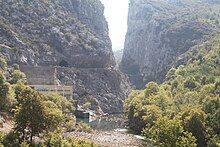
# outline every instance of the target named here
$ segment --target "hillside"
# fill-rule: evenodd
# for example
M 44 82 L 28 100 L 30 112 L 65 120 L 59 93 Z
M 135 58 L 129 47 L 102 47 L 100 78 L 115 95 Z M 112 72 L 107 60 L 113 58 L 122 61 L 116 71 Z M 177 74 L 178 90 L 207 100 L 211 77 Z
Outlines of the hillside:
M 98 0 L 86 1 L 70 1 L 66 0 L 58 1 L 27 1 L 23 0 L 21 1 L 5 1 L 1 2 L 0 18 L 1 26 L 1 50 L 5 51 L 3 54 L 8 57 L 10 62 L 17 62 L 21 64 L 36 65 L 60 65 L 62 61 L 67 62 L 65 66 L 84 67 L 95 67 L 99 68 L 104 67 L 114 66 L 114 60 L 112 55 L 111 44 L 108 34 L 107 24 L 103 15 L 104 7 Z
M 61 84 L 67 84 L 63 79 L 68 80 L 68 84 L 74 86 L 74 99 L 78 101 L 80 105 L 82 105 L 89 101 L 95 102 L 95 110 L 101 113 L 105 112 L 119 111 L 123 111 L 123 101 L 126 98 L 130 88 L 127 78 L 117 70 L 114 70 L 115 62 L 111 46 L 111 42 L 108 35 L 108 26 L 103 14 L 104 12 L 104 7 L 99 0 L 61 0 L 57 1 L 51 0 L 38 0 L 34 1 L 26 0 L 13 1 L 0 1 L 1 10 L 0 11 L 0 56 L 6 58 L 9 65 L 16 63 L 27 67 L 29 68 L 22 71 L 27 73 L 28 81 L 32 81 L 38 77 L 42 77 L 41 81 L 37 84 L 46 84 L 44 82 L 46 78 L 51 79 L 55 78 L 52 72 L 44 73 L 56 66 L 61 67 L 69 72 L 61 72 L 64 70 L 57 70 L 62 75 L 55 75 L 60 78 Z M 39 69 L 37 74 L 29 74 L 26 72 L 35 73 L 35 68 Z M 110 81 L 107 85 L 106 81 Z
M 125 43 L 125 47 L 121 64 L 120 69 L 130 77 L 130 81 L 138 88 L 143 88 L 145 84 L 151 81 L 155 81 L 160 82 L 164 81 L 167 71 L 175 64 L 178 57 L 185 53 L 192 47 L 197 44 L 200 44 L 207 40 L 219 32 L 220 25 L 219 21 L 220 17 L 219 13 L 220 9 L 220 5 L 219 1 L 207 0 L 197 0 L 193 1 L 185 0 L 181 1 L 177 0 L 161 0 L 157 1 L 153 0 L 131 0 L 129 8 L 128 23 L 128 29 Z
M 155 141 L 155 145 L 176 146 L 180 145 L 193 146 L 212 146 L 216 147 L 220 145 L 220 103 L 220 37 L 218 35 L 212 39 L 194 47 L 183 56 L 182 56 L 180 60 L 184 59 L 184 64 L 171 68 L 166 76 L 166 80 L 161 85 L 154 82 L 151 82 L 147 84 L 144 90 L 134 91 L 129 97 L 126 103 L 126 109 L 129 120 L 129 127 L 137 132 L 143 131 L 143 135 L 147 138 L 149 138 Z

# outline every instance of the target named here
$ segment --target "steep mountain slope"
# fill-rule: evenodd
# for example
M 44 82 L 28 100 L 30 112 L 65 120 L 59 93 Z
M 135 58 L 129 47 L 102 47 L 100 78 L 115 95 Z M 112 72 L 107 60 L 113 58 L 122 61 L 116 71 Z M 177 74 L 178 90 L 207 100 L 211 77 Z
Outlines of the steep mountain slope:
M 130 96 L 126 103 L 126 108 L 129 120 L 129 124 L 130 128 L 138 132 L 145 128 L 145 136 L 154 140 L 156 145 L 166 144 L 167 147 L 173 141 L 177 143 L 178 141 L 174 139 L 175 137 L 168 138 L 167 135 L 176 129 L 167 127 L 173 121 L 177 121 L 184 131 L 190 132 L 196 139 L 195 143 L 196 143 L 198 147 L 203 146 L 219 146 L 220 140 L 220 90 L 220 36 L 212 37 L 212 38 L 205 42 L 195 46 L 180 57 L 181 65 L 171 68 L 166 76 L 166 80 L 161 85 L 154 82 L 147 83 L 145 90 L 134 91 Z M 164 117 L 166 121 L 161 124 L 159 123 Z M 187 142 L 181 142 L 186 146 Z M 190 137 L 186 141 L 190 142 Z
M 44 1 L 39 0 L 35 1 L 24 0 L 16 1 L 2 1 L 1 4 L 0 16 L 1 28 L 1 45 L 10 59 L 11 62 L 17 62 L 22 64 L 41 65 L 59 65 L 61 61 L 66 61 L 66 66 L 83 67 L 107 67 L 115 65 L 111 48 L 111 43 L 108 34 L 107 24 L 103 16 L 104 6 L 97 0 L 84 0 L 80 1 L 76 0 L 71 1 L 67 0 L 57 1 Z
M 114 51 L 114 55 L 117 66 L 121 63 L 122 58 L 123 54 L 123 50 L 116 50 L 118 51 Z
M 5 58 L 6 58 L 9 64 L 17 63 L 21 65 L 29 65 L 23 70 L 27 75 L 30 81 L 36 78 L 43 73 L 42 69 L 46 70 L 55 66 L 61 66 L 67 69 L 70 72 L 62 72 L 63 77 L 69 78 L 68 84 L 75 86 L 74 92 L 75 98 L 82 104 L 92 97 L 96 102 L 99 112 L 117 111 L 121 111 L 123 101 L 126 97 L 128 91 L 122 89 L 126 86 L 129 90 L 129 85 L 125 76 L 124 76 L 118 71 L 114 69 L 115 63 L 111 46 L 111 42 L 108 35 L 108 28 L 107 23 L 103 15 L 104 11 L 104 7 L 99 0 L 37 0 L 33 1 L 29 0 L 14 0 L 4 1 L 0 0 L 0 55 Z M 104 79 L 104 81 L 110 81 L 110 84 L 103 84 L 100 79 Z M 80 73 L 81 78 L 75 76 L 75 72 Z M 54 74 L 48 73 L 49 78 L 53 78 Z M 35 66 L 38 66 L 38 73 L 35 73 Z M 117 88 L 116 92 L 112 89 L 114 84 Z M 44 80 L 42 79 L 40 84 L 44 84 Z M 100 92 L 97 88 L 104 89 Z M 121 103 L 117 103 L 117 99 L 121 101 Z M 36 74 L 28 74 L 28 72 L 34 73 Z M 96 83 L 93 85 L 88 85 L 88 84 Z M 100 87 L 95 86 L 95 84 L 99 85 Z
M 220 26 L 219 22 L 220 18 L 219 11 L 220 13 L 220 2 L 211 0 L 197 0 L 193 1 L 185 0 L 161 0 L 157 1 L 153 0 L 131 0 L 130 3 L 128 21 L 128 31 L 126 36 L 125 47 L 122 60 L 120 67 L 123 72 L 129 75 L 131 82 L 138 88 L 142 88 L 147 82 L 152 81 L 162 82 L 164 79 L 167 72 L 175 63 L 179 56 L 185 53 L 194 45 L 204 41 L 217 33 Z

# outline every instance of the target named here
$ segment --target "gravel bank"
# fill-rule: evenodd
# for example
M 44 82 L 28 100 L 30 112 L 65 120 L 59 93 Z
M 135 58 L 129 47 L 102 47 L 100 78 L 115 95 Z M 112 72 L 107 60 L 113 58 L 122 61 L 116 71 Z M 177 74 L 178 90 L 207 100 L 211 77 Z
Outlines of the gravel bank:
M 134 135 L 125 133 L 124 132 L 112 131 L 92 131 L 91 133 L 81 132 L 73 132 L 65 134 L 68 136 L 73 136 L 79 138 L 84 138 L 90 140 L 94 142 L 102 147 L 150 147 L 145 141 L 139 138 Z

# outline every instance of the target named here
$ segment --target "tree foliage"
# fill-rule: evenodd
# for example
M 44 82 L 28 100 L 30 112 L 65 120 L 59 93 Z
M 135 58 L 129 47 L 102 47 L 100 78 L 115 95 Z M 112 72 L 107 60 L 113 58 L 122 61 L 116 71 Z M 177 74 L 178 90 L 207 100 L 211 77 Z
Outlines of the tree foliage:
M 54 93 L 46 94 L 42 94 L 27 86 L 26 83 L 26 78 L 25 74 L 20 71 L 18 65 L 13 65 L 13 68 L 7 68 L 6 60 L 0 59 L 0 111 L 4 111 L 13 115 L 15 124 L 13 130 L 7 134 L 2 134 L 0 131 L 0 146 L 16 146 L 27 147 L 36 145 L 37 146 L 91 146 L 95 146 L 92 142 L 79 140 L 74 138 L 68 138 L 64 137 L 62 133 L 65 129 L 70 129 L 75 124 L 75 120 L 73 116 L 74 109 L 74 102 Z M 33 141 L 34 137 L 39 137 L 39 139 L 45 141 L 37 144 Z
M 155 145 L 163 147 L 196 147 L 196 141 L 195 137 L 193 137 L 191 133 L 184 131 L 184 130 L 181 124 L 181 121 L 177 119 L 172 119 L 172 120 L 165 117 L 159 117 L 153 126 L 154 127 L 144 129 L 143 132 L 144 135 L 152 139 Z
M 159 146 L 184 146 L 188 146 L 195 146 L 194 143 L 198 146 L 218 146 L 220 135 L 220 82 L 220 53 L 219 49 L 220 41 L 219 43 L 220 38 L 217 37 L 199 46 L 196 46 L 179 59 L 184 61 L 182 65 L 171 68 L 167 74 L 166 79 L 163 83 L 159 84 L 152 82 L 148 83 L 144 90 L 135 91 L 131 93 L 125 104 L 125 110 L 128 117 L 130 128 L 139 134 L 143 130 L 144 136 L 153 140 Z
M 35 91 L 30 88 L 26 87 L 26 88 L 22 90 L 19 96 L 20 101 L 15 113 L 15 131 L 19 133 L 20 135 L 20 139 L 23 141 L 28 139 L 31 143 L 34 136 L 39 136 L 39 134 L 45 132 L 43 131 L 48 131 L 56 129 L 58 126 L 62 124 L 63 116 L 62 112 L 54 102 L 44 100 L 44 96 L 39 93 Z

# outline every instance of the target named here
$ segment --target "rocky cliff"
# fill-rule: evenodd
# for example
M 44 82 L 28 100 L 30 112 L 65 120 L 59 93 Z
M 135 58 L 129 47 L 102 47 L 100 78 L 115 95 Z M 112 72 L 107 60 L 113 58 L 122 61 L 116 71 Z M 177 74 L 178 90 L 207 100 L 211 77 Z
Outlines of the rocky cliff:
M 107 23 L 103 15 L 104 11 L 104 7 L 99 0 L 20 0 L 0 0 L 0 56 L 6 58 L 9 64 L 16 63 L 27 66 L 23 70 L 27 75 L 30 81 L 37 78 L 40 74 L 49 76 L 48 80 L 54 77 L 47 68 L 52 68 L 56 66 L 60 67 L 61 76 L 60 80 L 62 84 L 66 84 L 64 79 L 68 79 L 68 84 L 74 85 L 74 98 L 80 101 L 80 104 L 84 104 L 89 99 L 94 99 L 100 112 L 118 111 L 122 110 L 122 101 L 126 98 L 128 91 L 122 88 L 126 87 L 129 90 L 129 85 L 127 79 L 118 71 L 113 69 L 115 63 L 111 46 L 111 42 L 108 35 L 108 28 Z M 45 69 L 48 73 L 44 74 L 42 69 Z M 44 84 L 43 80 L 40 84 Z
M 191 47 L 217 33 L 220 26 L 219 24 L 220 16 L 219 17 L 220 9 L 220 2 L 213 0 L 197 0 L 193 1 L 183 0 L 131 0 L 130 2 L 128 20 L 128 30 L 127 32 L 123 57 L 120 67 L 123 72 L 129 75 L 131 82 L 138 88 L 142 88 L 147 82 L 152 81 L 162 82 L 164 79 L 167 72 L 181 55 L 188 51 Z
M 56 1 L 50 0 L 46 1 L 38 0 L 34 1 L 28 0 L 20 0 L 18 1 L 12 0 L 0 2 L 1 7 L 0 14 L 1 14 L 0 23 L 1 28 L 0 33 L 1 53 L 5 55 L 12 63 L 17 62 L 21 64 L 34 65 L 54 65 L 65 64 L 65 66 L 84 67 L 97 67 L 99 68 L 113 66 L 115 65 L 111 48 L 111 43 L 108 34 L 108 29 L 107 24 L 103 15 L 104 8 L 99 0 L 66 0 Z
M 116 63 L 116 67 L 118 68 L 118 67 L 121 62 L 123 54 L 123 50 L 121 49 L 122 50 L 118 50 L 113 52 L 114 54 L 115 59 Z

